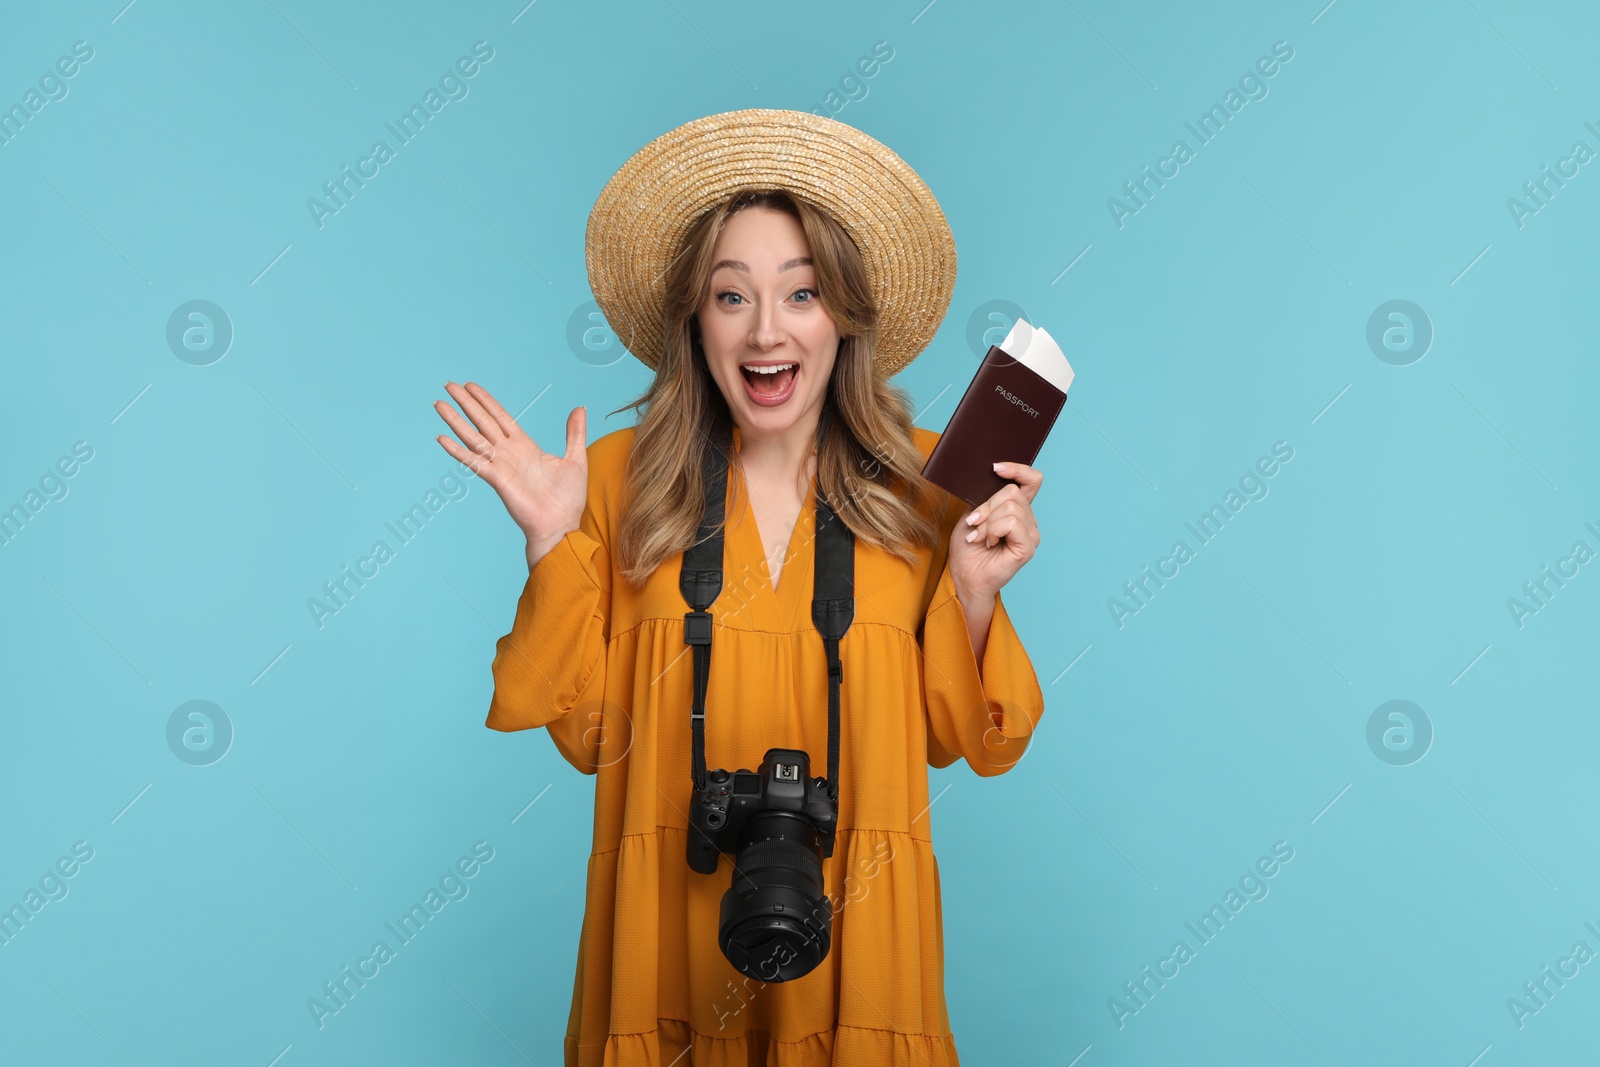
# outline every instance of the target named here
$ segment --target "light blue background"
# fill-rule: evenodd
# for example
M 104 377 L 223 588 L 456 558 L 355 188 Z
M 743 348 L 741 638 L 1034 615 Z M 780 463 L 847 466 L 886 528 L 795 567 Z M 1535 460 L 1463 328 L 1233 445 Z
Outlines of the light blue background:
M 753 106 L 813 109 L 880 39 L 895 55 L 837 115 L 891 145 L 924 176 L 952 221 L 961 261 L 953 306 L 933 346 L 897 379 L 940 430 L 976 365 L 967 324 L 986 301 L 1010 300 L 1062 341 L 1079 379 L 1043 455 L 1039 554 L 1004 592 L 1047 696 L 1034 749 L 1004 778 L 935 770 L 951 1026 L 969 1064 L 1577 1064 L 1594 1060 L 1600 962 L 1591 962 L 1519 1030 L 1506 1003 L 1600 924 L 1600 862 L 1594 858 L 1598 564 L 1590 563 L 1519 629 L 1506 603 L 1581 540 L 1600 551 L 1593 324 L 1600 163 L 1589 163 L 1519 229 L 1506 203 L 1600 124 L 1592 6 L 1499 0 L 1205 5 L 736 3 L 216 4 L 112 1 L 10 7 L 0 28 L 0 105 L 15 102 L 79 39 L 95 56 L 0 152 L 6 417 L 0 421 L 0 507 L 17 503 L 78 440 L 93 457 L 0 553 L 5 614 L 0 905 L 13 903 L 80 839 L 95 855 L 0 953 L 4 1061 L 84 1064 L 559 1063 L 581 913 L 594 784 L 563 763 L 545 734 L 486 731 L 491 659 L 526 577 L 521 540 L 492 491 L 475 480 L 320 630 L 305 604 L 455 466 L 434 440 L 446 378 L 486 384 L 545 447 L 560 448 L 566 413 L 587 403 L 591 440 L 624 424 L 650 373 L 632 357 L 578 358 L 567 322 L 589 299 L 582 248 L 587 212 L 611 172 L 651 137 L 702 114 Z M 478 840 L 496 850 L 469 889 L 319 1031 L 305 1005 Z M 495 58 L 320 230 L 305 204 L 480 39 Z M 1156 160 L 1278 40 L 1295 51 L 1255 100 L 1120 229 L 1106 202 Z M 1119 629 L 1107 605 L 1280 440 L 1295 456 L 1197 557 Z M 169 314 L 193 298 L 220 304 L 237 332 L 225 358 L 202 368 L 177 359 L 164 339 Z M 221 705 L 237 733 L 224 760 L 194 768 L 167 748 L 168 717 L 195 698 Z M 1367 317 L 1392 298 L 1418 303 L 1436 332 L 1424 359 L 1395 367 L 1367 347 Z M 1367 718 L 1392 698 L 1419 704 L 1436 733 L 1423 760 L 1394 767 L 1367 747 Z M 1295 855 L 1208 946 L 1185 930 L 1279 840 Z M 1182 937 L 1197 955 L 1120 1028 L 1107 1002 Z

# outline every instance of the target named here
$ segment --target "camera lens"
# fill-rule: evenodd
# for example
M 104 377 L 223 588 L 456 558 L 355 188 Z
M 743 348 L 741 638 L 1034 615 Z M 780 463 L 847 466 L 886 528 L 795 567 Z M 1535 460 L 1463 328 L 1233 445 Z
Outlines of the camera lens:
M 731 885 L 721 901 L 719 941 L 725 955 L 740 973 L 764 982 L 788 981 L 809 973 L 828 954 L 833 908 L 824 888 L 821 835 L 811 820 L 793 812 L 766 812 L 754 816 L 742 834 Z

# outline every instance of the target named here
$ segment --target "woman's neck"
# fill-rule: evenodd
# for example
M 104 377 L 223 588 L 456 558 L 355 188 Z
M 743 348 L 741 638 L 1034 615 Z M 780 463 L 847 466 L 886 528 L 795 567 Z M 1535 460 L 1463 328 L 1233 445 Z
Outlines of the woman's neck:
M 741 427 L 734 427 L 734 446 L 739 455 L 739 462 L 751 480 L 766 485 L 792 485 L 801 496 L 815 473 L 816 427 L 815 423 L 809 428 L 798 425 L 783 435 L 765 434 L 749 434 Z

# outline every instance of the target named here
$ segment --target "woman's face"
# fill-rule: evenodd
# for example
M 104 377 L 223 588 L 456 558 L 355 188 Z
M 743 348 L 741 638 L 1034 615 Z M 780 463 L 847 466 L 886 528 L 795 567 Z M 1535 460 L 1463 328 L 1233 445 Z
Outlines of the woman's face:
M 808 433 L 817 425 L 840 341 L 836 325 L 821 303 L 808 245 L 798 219 L 784 212 L 751 206 L 726 221 L 715 244 L 710 295 L 697 314 L 707 364 L 744 436 L 782 433 L 798 425 Z M 786 367 L 773 374 L 748 371 L 750 366 Z

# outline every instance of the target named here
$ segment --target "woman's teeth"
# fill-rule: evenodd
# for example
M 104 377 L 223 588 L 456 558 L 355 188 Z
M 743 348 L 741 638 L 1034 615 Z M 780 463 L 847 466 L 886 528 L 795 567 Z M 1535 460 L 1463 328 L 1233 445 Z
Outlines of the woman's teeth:
M 788 364 L 763 367 L 746 366 L 741 369 L 757 393 L 767 396 L 781 395 L 788 386 L 797 369 L 797 364 Z

